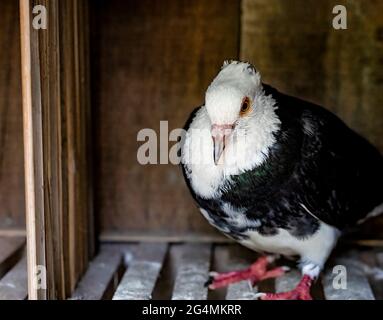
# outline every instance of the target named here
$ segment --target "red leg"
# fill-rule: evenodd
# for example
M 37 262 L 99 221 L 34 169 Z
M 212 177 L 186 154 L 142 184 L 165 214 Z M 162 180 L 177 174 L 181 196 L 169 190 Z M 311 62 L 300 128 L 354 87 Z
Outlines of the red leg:
M 262 293 L 258 294 L 258 297 L 262 300 L 312 300 L 312 298 L 310 294 L 310 290 L 313 280 L 310 276 L 306 275 L 304 275 L 301 280 L 296 287 L 296 288 L 290 291 L 279 293 L 274 294 L 272 293 Z
M 210 278 L 206 284 L 210 289 L 215 289 L 226 286 L 232 283 L 238 282 L 243 280 L 250 279 L 252 282 L 254 284 L 264 279 L 273 278 L 283 275 L 288 269 L 287 267 L 279 267 L 271 270 L 267 270 L 268 265 L 275 259 L 271 256 L 262 256 L 254 263 L 248 268 L 243 270 L 236 271 L 224 273 L 212 273 Z

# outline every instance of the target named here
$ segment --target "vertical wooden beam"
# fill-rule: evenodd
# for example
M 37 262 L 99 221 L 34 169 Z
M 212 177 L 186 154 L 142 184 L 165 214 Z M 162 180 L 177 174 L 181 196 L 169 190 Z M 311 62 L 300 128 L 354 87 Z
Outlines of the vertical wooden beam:
M 20 0 L 21 53 L 22 65 L 23 118 L 24 136 L 25 172 L 26 215 L 28 270 L 28 276 L 29 299 L 46 299 L 46 291 L 36 289 L 34 283 L 38 265 L 46 265 L 45 257 L 44 216 L 43 180 L 42 169 L 42 144 L 41 137 L 42 133 L 41 122 L 41 100 L 39 84 L 40 77 L 38 65 L 38 60 L 36 34 L 31 31 L 31 5 L 29 0 Z
M 66 131 L 67 170 L 68 206 L 68 239 L 70 267 L 71 289 L 73 290 L 79 276 L 87 265 L 88 261 L 94 254 L 94 244 L 92 194 L 92 169 L 90 137 L 90 124 L 91 120 L 90 109 L 89 45 L 88 40 L 89 36 L 88 21 L 88 2 L 84 0 L 70 0 L 60 3 L 62 17 L 60 27 L 62 31 L 62 93 L 64 97 L 64 106 L 67 126 Z
M 90 45 L 90 6 L 88 0 L 81 0 L 79 3 L 80 8 L 79 23 L 80 29 L 79 29 L 81 49 L 80 47 L 81 56 L 80 65 L 81 83 L 82 108 L 84 120 L 83 119 L 84 126 L 83 126 L 86 149 L 84 166 L 86 167 L 86 178 L 82 181 L 86 181 L 84 193 L 86 193 L 87 201 L 86 200 L 87 222 L 87 227 L 88 257 L 90 259 L 94 257 L 96 248 L 95 247 L 96 236 L 95 231 L 94 206 L 93 181 L 93 157 L 92 136 L 93 128 L 92 123 L 91 100 L 91 80 Z M 85 175 L 85 169 L 83 172 Z
M 76 256 L 76 252 L 81 249 L 81 243 L 78 238 L 77 231 L 81 226 L 76 226 L 76 182 L 77 173 L 76 150 L 76 137 L 75 128 L 76 116 L 75 112 L 76 106 L 77 87 L 76 78 L 74 40 L 75 42 L 74 22 L 74 0 L 61 2 L 61 8 L 63 15 L 68 19 L 61 21 L 62 35 L 62 42 L 66 44 L 62 49 L 63 56 L 66 58 L 63 62 L 62 79 L 62 85 L 63 95 L 65 100 L 64 104 L 65 114 L 67 121 L 66 132 L 67 172 L 67 200 L 68 212 L 66 224 L 67 230 L 66 238 L 68 253 L 69 273 L 70 280 L 68 282 L 70 287 L 73 289 L 79 269 L 78 266 L 79 261 Z
M 34 3 L 42 4 L 47 8 L 48 16 L 48 29 L 36 31 L 38 35 L 39 47 L 41 95 L 42 107 L 42 118 L 43 166 L 44 184 L 46 188 L 44 193 L 45 217 L 45 223 L 46 227 L 45 232 L 47 259 L 46 263 L 48 282 L 51 287 L 49 297 L 54 298 L 61 298 L 66 296 L 65 285 L 65 279 L 66 275 L 64 267 L 64 260 L 63 223 L 66 213 L 66 205 L 63 199 L 63 195 L 65 183 L 63 175 L 65 174 L 62 162 L 65 151 L 62 143 L 65 138 L 65 133 L 62 127 L 64 119 L 61 108 L 61 82 L 60 65 L 62 57 L 60 55 L 60 35 L 59 22 L 60 16 L 58 0 L 45 0 Z
M 92 124 L 91 101 L 91 75 L 90 52 L 90 8 L 88 0 L 81 0 L 79 3 L 80 11 L 79 17 L 80 53 L 80 68 L 81 80 L 80 84 L 82 101 L 83 106 L 82 111 L 83 121 L 84 125 L 82 126 L 84 143 L 86 147 L 86 151 L 83 164 L 84 168 L 83 173 L 87 178 L 82 180 L 87 182 L 84 186 L 84 192 L 87 198 L 86 207 L 88 214 L 86 218 L 87 227 L 86 230 L 87 231 L 86 238 L 88 242 L 87 253 L 89 258 L 93 258 L 95 251 L 95 242 L 96 236 L 94 226 L 93 193 L 93 160 L 92 152 L 93 148 L 91 143 L 92 139 Z
M 90 256 L 88 247 L 92 240 L 88 238 L 88 230 L 94 227 L 88 223 L 91 212 L 88 162 L 89 138 L 86 134 L 87 123 L 89 114 L 89 78 L 85 74 L 88 70 L 80 65 L 88 59 L 88 52 L 82 42 L 87 36 L 83 27 L 79 27 L 85 20 L 79 16 L 86 14 L 85 1 L 31 0 L 20 0 L 24 123 L 27 218 L 29 293 L 29 299 L 63 299 L 70 295 L 87 265 Z M 48 26 L 46 30 L 34 30 L 31 21 L 32 7 L 37 4 L 45 6 L 47 10 Z M 38 265 L 46 268 L 44 281 L 48 285 L 45 290 L 34 287 L 34 276 L 38 270 Z
M 61 63 L 63 78 L 62 91 L 66 98 L 63 100 L 66 117 L 67 167 L 68 204 L 69 216 L 67 227 L 69 231 L 68 241 L 70 250 L 70 291 L 73 291 L 77 282 L 87 266 L 89 259 L 93 258 L 95 244 L 92 196 L 92 155 L 91 138 L 90 81 L 89 36 L 88 19 L 89 9 L 87 0 L 69 0 L 67 1 L 60 1 L 61 19 L 60 29 L 62 34 Z

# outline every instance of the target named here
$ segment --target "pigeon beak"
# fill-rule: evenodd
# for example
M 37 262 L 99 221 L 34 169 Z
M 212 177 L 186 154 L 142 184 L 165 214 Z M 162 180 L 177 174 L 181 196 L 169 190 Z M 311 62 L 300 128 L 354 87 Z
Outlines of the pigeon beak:
M 231 125 L 227 124 L 221 125 L 213 124 L 211 130 L 214 147 L 214 153 L 213 153 L 215 165 L 222 164 L 220 160 L 229 140 L 234 128 L 234 125 Z

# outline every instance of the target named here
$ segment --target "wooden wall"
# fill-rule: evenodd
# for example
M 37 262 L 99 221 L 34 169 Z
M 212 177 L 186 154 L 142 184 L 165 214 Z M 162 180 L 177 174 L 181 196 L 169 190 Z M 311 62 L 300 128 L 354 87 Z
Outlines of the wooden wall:
M 230 0 L 175 0 L 135 0 L 129 1 L 109 0 L 105 1 L 92 1 L 95 18 L 92 28 L 93 36 L 92 44 L 94 96 L 93 106 L 96 113 L 95 132 L 96 145 L 95 154 L 97 158 L 96 173 L 95 207 L 99 214 L 101 231 L 126 232 L 130 235 L 140 234 L 169 236 L 174 234 L 186 236 L 192 233 L 210 234 L 211 229 L 198 212 L 185 186 L 180 168 L 171 164 L 142 166 L 137 161 L 137 149 L 142 143 L 137 142 L 137 132 L 143 128 L 152 128 L 159 132 L 160 120 L 169 120 L 169 129 L 182 127 L 193 108 L 203 103 L 205 89 L 225 58 L 234 58 L 238 56 L 239 42 L 239 2 Z
M 383 5 L 383 1 L 375 0 L 324 0 L 319 2 L 314 0 L 242 0 L 241 58 L 254 62 L 262 74 L 265 81 L 285 92 L 321 104 L 336 113 L 353 128 L 366 137 L 383 151 Z M 344 5 L 347 9 L 348 30 L 336 30 L 332 28 L 332 8 L 337 5 Z
M 93 103 L 95 114 L 96 195 L 96 205 L 102 234 L 109 239 L 128 239 L 140 234 L 148 236 L 170 236 L 186 238 L 198 235 L 214 236 L 218 235 L 199 214 L 186 188 L 179 168 L 172 165 L 140 166 L 135 158 L 140 144 L 136 140 L 137 132 L 143 128 L 152 128 L 158 131 L 160 120 L 169 120 L 170 129 L 182 126 L 192 109 L 203 102 L 205 89 L 225 59 L 238 58 L 251 61 L 261 72 L 264 80 L 280 90 L 324 105 L 341 116 L 350 126 L 366 136 L 383 151 L 383 8 L 383 1 L 333 0 L 316 1 L 312 0 L 253 0 L 139 1 L 93 0 L 92 51 Z M 345 4 L 348 11 L 348 30 L 333 30 L 332 25 L 332 8 L 338 4 Z
M 18 2 L 13 0 L 0 0 L 0 11 L 1 15 L 0 24 L 0 229 L 25 229 L 25 224 L 24 185 L 23 152 L 22 107 L 20 64 L 19 17 Z

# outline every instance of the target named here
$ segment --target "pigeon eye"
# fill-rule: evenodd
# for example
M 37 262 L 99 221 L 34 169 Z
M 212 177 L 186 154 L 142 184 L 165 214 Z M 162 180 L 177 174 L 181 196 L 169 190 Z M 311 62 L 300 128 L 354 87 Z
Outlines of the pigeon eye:
M 241 108 L 240 111 L 240 115 L 243 116 L 247 114 L 249 112 L 250 108 L 250 99 L 247 97 L 245 97 L 242 102 Z

